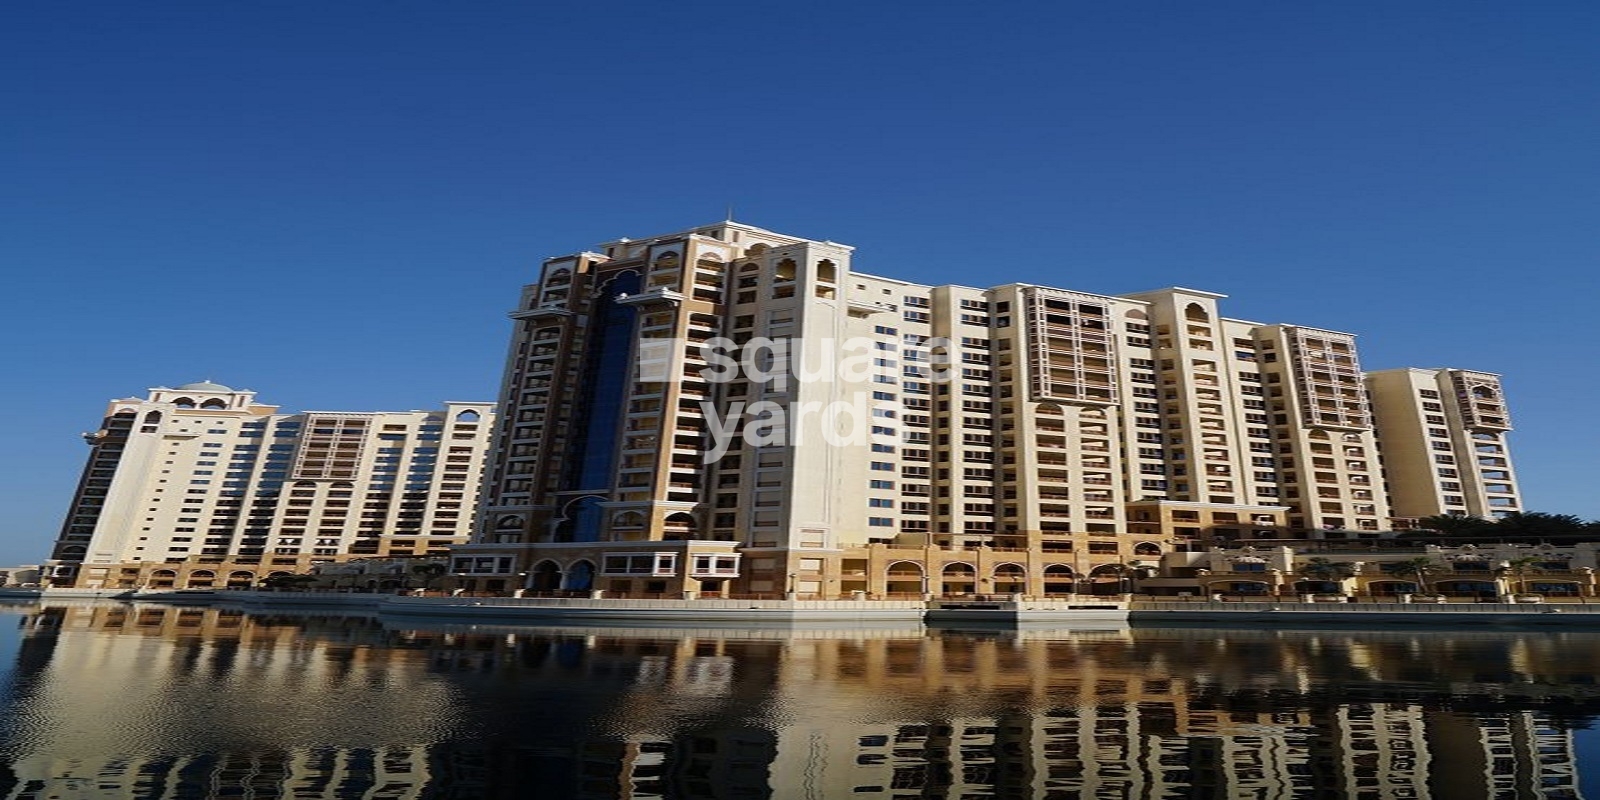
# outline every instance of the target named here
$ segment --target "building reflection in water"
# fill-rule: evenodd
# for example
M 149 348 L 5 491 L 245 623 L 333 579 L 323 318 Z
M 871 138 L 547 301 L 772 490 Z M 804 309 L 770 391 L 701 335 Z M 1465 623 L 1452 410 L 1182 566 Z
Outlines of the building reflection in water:
M 24 628 L 0 722 L 0 797 L 607 798 L 1580 798 L 1572 732 L 1600 710 L 1600 634 L 1496 631 L 1227 631 L 1192 629 L 988 633 L 906 629 L 801 630 L 413 627 L 342 615 L 260 615 L 220 609 L 86 603 L 20 607 L 12 615 Z

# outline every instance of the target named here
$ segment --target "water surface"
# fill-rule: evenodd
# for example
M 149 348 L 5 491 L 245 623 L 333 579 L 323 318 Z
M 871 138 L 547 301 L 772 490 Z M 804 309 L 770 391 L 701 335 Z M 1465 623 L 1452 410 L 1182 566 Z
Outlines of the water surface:
M 1493 629 L 1341 631 L 1170 629 L 967 631 L 912 628 L 796 629 L 525 628 L 418 624 L 333 613 L 285 615 L 147 604 L 77 603 L 0 607 L 0 797 L 485 798 L 1282 798 L 1581 798 L 1592 721 L 1600 709 L 1600 633 Z

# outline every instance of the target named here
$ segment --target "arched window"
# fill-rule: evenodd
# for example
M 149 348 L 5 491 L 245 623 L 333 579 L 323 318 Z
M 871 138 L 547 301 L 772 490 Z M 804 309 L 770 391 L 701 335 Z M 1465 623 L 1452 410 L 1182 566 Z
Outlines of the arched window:
M 195 407 L 195 402 L 193 398 L 183 397 L 173 401 L 174 405 L 179 408 L 187 409 Z
M 584 591 L 592 588 L 595 571 L 593 563 L 587 560 L 580 560 L 570 566 L 566 573 L 563 588 L 569 590 Z
M 529 588 L 535 591 L 553 591 L 561 588 L 562 573 L 559 567 L 554 561 L 544 560 L 537 564 L 532 571 L 532 579 Z
M 466 410 L 459 413 L 456 418 L 456 422 L 463 423 L 474 423 L 481 420 L 481 414 L 474 410 Z
M 686 512 L 679 512 L 667 516 L 664 521 L 664 538 L 671 540 L 684 540 L 694 538 L 697 530 L 697 524 L 693 515 Z
M 553 271 L 546 279 L 545 286 L 553 286 L 566 285 L 571 282 L 572 274 L 570 270 L 564 268 Z
M 1188 321 L 1203 322 L 1209 321 L 1210 317 L 1204 307 L 1198 303 L 1189 303 L 1185 309 L 1185 317 Z
M 160 422 L 162 418 L 161 412 L 151 411 L 146 414 L 144 418 L 144 424 L 156 424 Z
M 557 524 L 555 532 L 555 542 L 596 542 L 600 540 L 599 531 L 603 510 L 601 506 L 602 498 L 591 495 L 578 498 L 568 503 L 563 510 L 564 517 Z
M 961 562 L 957 562 L 945 565 L 941 572 L 941 578 L 945 582 L 947 591 L 953 589 L 952 584 L 965 585 L 966 589 L 954 589 L 970 591 L 970 585 L 977 577 L 977 572 L 972 565 Z
M 885 571 L 886 588 L 890 593 L 904 594 L 927 592 L 924 569 L 920 563 L 913 561 L 896 561 L 888 564 Z

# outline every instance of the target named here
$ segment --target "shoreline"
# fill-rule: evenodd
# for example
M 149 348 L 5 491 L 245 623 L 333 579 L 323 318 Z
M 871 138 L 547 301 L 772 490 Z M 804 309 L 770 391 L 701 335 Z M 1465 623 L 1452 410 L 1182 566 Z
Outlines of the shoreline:
M 1492 603 L 1333 603 L 1188 600 L 1056 599 L 807 600 L 519 598 L 497 597 L 425 597 L 357 593 L 181 590 L 155 591 L 51 589 L 28 592 L 0 591 L 0 600 L 64 600 L 146 602 L 174 605 L 226 605 L 254 610 L 345 609 L 400 619 L 484 620 L 504 624 L 598 623 L 689 624 L 725 627 L 784 625 L 802 623 L 880 623 L 897 625 L 1006 627 L 1140 625 L 1207 625 L 1217 627 L 1251 627 L 1385 625 L 1465 626 L 1473 625 L 1600 628 L 1600 603 L 1518 604 Z

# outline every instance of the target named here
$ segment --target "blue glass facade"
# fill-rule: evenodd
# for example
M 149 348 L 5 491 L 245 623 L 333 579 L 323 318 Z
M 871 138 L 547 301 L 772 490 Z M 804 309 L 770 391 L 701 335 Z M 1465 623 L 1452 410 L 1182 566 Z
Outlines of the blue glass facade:
M 642 286 L 641 276 L 634 272 L 623 272 L 604 284 L 591 308 L 583 362 L 587 365 L 574 398 L 577 414 L 567 462 L 569 466 L 563 481 L 564 491 L 587 490 L 606 492 L 610 487 L 613 476 L 633 358 L 637 312 L 634 307 L 616 302 L 619 294 L 636 294 Z M 572 510 L 569 518 L 561 527 L 571 535 L 566 541 L 598 541 L 601 520 L 599 508 L 593 503 L 580 501 Z

